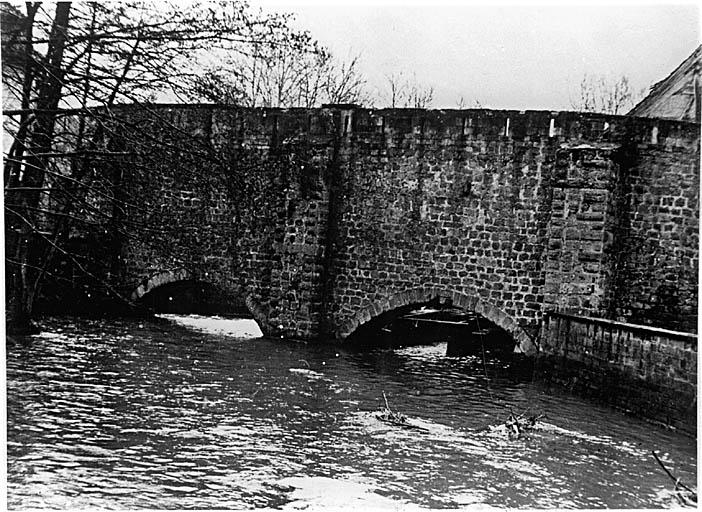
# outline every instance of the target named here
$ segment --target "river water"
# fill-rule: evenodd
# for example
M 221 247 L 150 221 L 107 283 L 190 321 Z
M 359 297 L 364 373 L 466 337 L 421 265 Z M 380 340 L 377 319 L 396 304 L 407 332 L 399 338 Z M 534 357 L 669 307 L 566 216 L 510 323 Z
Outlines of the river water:
M 654 448 L 676 475 L 689 484 L 696 482 L 696 440 L 513 374 L 507 362 L 473 357 L 445 358 L 445 344 L 360 353 L 336 347 L 253 337 L 261 334 L 254 322 L 171 315 L 158 322 L 45 319 L 40 335 L 14 338 L 7 346 L 7 413 L 8 505 L 10 509 L 38 508 L 279 509 L 288 510 L 341 508 L 407 510 L 507 507 L 550 508 L 658 508 L 678 505 L 670 491 L 672 483 L 649 454 Z M 488 428 L 504 422 L 511 409 L 547 415 L 519 439 L 510 439 L 503 428 Z M 423 430 L 395 428 L 378 420 L 376 414 L 383 404 L 383 391 L 392 409 L 400 411 Z

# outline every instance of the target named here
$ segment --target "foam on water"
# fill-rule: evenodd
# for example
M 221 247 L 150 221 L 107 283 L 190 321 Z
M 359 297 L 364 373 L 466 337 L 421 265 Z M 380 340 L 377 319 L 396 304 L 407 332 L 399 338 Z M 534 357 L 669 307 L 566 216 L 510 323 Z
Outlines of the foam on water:
M 331 346 L 264 338 L 241 340 L 249 328 L 232 328 L 232 320 L 168 314 L 175 323 L 122 321 L 46 322 L 44 335 L 22 338 L 9 347 L 7 360 L 8 504 L 12 508 L 233 509 L 306 510 L 351 509 L 420 510 L 470 508 L 663 507 L 676 506 L 667 490 L 673 485 L 648 452 L 656 448 L 665 462 L 686 484 L 696 481 L 695 442 L 584 400 L 511 377 L 498 359 L 484 365 L 481 358 L 448 358 L 442 345 L 358 353 Z M 503 426 L 511 409 L 547 415 L 518 439 L 511 439 Z M 408 429 L 384 423 L 377 418 L 386 394 L 391 408 L 422 429 Z
M 261 338 L 263 334 L 255 320 L 251 319 L 235 319 L 216 316 L 188 315 L 170 314 L 160 314 L 155 316 L 157 316 L 174 322 L 178 324 L 204 332 L 234 337 L 238 339 L 246 339 Z
M 302 368 L 289 368 L 289 372 L 301 375 L 307 377 L 308 379 L 315 380 L 324 379 L 324 374 L 315 371 Z
M 291 501 L 282 507 L 283 511 L 302 510 L 337 510 L 341 511 L 354 510 L 385 510 L 415 512 L 438 510 L 449 512 L 453 510 L 496 510 L 496 508 L 480 502 L 481 497 L 480 493 L 472 494 L 463 494 L 461 498 L 461 509 L 444 508 L 428 508 L 401 500 L 389 498 L 378 494 L 371 481 L 360 482 L 332 478 L 303 476 L 282 479 L 276 483 L 283 488 L 294 488 L 289 494 Z

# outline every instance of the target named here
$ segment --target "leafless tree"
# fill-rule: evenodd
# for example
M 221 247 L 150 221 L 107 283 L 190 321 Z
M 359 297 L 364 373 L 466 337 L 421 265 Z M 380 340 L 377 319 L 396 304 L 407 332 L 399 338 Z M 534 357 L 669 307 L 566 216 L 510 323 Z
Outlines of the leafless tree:
M 389 108 L 396 108 L 403 103 L 405 91 L 404 90 L 405 85 L 401 74 L 394 74 L 386 75 L 387 84 L 389 91 Z
M 577 100 L 571 102 L 574 109 L 585 112 L 597 112 L 611 114 L 623 114 L 632 108 L 644 95 L 644 90 L 636 91 L 632 89 L 628 78 L 623 75 L 614 81 L 603 76 L 594 76 L 585 74 L 580 82 L 579 87 L 579 96 Z
M 432 86 L 423 85 L 418 82 L 416 75 L 413 74 L 411 78 L 406 78 L 402 72 L 395 74 L 386 75 L 387 90 L 380 95 L 387 101 L 389 108 L 426 108 L 430 107 L 433 100 L 434 90 Z
M 365 81 L 359 70 L 359 57 L 353 57 L 347 62 L 339 62 L 329 51 L 310 39 L 298 38 L 294 44 L 276 46 L 253 44 L 242 54 L 229 55 L 211 66 L 199 77 L 195 78 L 185 95 L 190 100 L 251 106 L 276 107 L 311 107 L 326 103 L 364 103 L 367 97 L 364 89 Z
M 330 61 L 322 71 L 324 78 L 324 88 L 325 98 L 328 103 L 348 103 L 363 104 L 368 103 L 370 99 L 365 89 L 366 81 L 359 69 L 359 56 L 356 56 L 345 62 Z
M 483 108 L 482 104 L 479 100 L 475 99 L 472 105 L 472 106 L 469 107 L 464 97 L 464 96 L 461 95 L 457 101 L 456 99 L 456 105 L 458 109 L 462 109 L 471 108 L 479 109 Z
M 76 233 L 91 233 L 95 240 L 102 240 L 107 257 L 118 258 L 122 240 L 137 231 L 126 226 L 125 210 L 136 206 L 121 193 L 124 149 L 113 144 L 117 137 L 148 137 L 133 127 L 120 127 L 120 118 L 112 112 L 117 103 L 131 103 L 137 108 L 149 110 L 149 101 L 160 95 L 183 96 L 193 78 L 201 75 L 199 63 L 218 52 L 247 57 L 253 46 L 269 53 L 310 43 L 308 34 L 289 29 L 287 16 L 254 14 L 242 1 L 219 2 L 214 0 L 201 2 L 188 9 L 162 2 L 88 2 L 26 3 L 22 14 L 18 9 L 6 11 L 14 17 L 15 37 L 7 37 L 3 26 L 3 56 L 12 54 L 11 68 L 3 69 L 3 88 L 14 96 L 15 111 L 5 110 L 4 129 L 13 139 L 4 156 L 7 320 L 10 327 L 29 327 L 34 304 L 48 276 L 55 275 L 54 261 L 59 256 L 89 280 L 90 285 L 119 297 L 113 283 L 92 268 L 98 264 L 70 250 L 72 236 Z M 134 172 L 147 172 L 136 167 Z

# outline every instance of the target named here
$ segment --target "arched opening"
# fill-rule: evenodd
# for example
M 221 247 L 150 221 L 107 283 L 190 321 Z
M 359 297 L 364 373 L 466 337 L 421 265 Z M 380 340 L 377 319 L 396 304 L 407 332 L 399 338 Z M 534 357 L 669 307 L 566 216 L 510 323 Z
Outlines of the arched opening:
M 229 292 L 209 282 L 198 279 L 185 269 L 167 271 L 156 274 L 145 280 L 132 292 L 131 297 L 133 301 L 154 314 L 167 314 L 213 316 L 222 317 L 230 319 L 253 319 L 262 333 L 268 334 L 265 314 L 252 297 L 244 293 Z
M 463 356 L 483 353 L 496 356 L 511 355 L 514 351 L 516 343 L 510 334 L 480 314 L 449 306 L 429 303 L 420 303 L 399 308 L 382 314 L 363 324 L 346 339 L 349 344 L 359 347 L 376 347 L 393 348 L 440 343 L 446 343 L 446 356 Z
M 382 347 L 393 348 L 404 346 L 446 342 L 448 356 L 456 356 L 487 352 L 501 354 L 521 353 L 532 356 L 536 351 L 536 345 L 516 321 L 494 306 L 477 298 L 454 292 L 431 289 L 417 289 L 399 293 L 382 302 L 373 304 L 363 309 L 342 328 L 341 336 L 350 345 L 358 347 Z
M 141 305 L 157 313 L 213 315 L 231 317 L 252 317 L 247 307 L 244 299 L 236 295 L 231 295 L 224 293 L 214 285 L 210 283 L 193 279 L 188 279 L 164 284 L 154 288 L 144 295 L 140 300 Z

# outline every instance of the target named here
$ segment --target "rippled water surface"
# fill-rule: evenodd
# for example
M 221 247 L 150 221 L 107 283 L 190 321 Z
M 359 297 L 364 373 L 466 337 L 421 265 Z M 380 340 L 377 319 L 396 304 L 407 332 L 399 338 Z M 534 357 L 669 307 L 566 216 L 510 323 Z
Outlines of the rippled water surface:
M 447 358 L 441 345 L 362 353 L 332 347 L 261 338 L 254 323 L 171 316 L 162 322 L 45 320 L 41 335 L 13 338 L 7 346 L 8 458 L 8 504 L 10 508 L 270 508 L 384 508 L 404 510 L 485 507 L 630 507 L 645 508 L 677 506 L 669 491 L 671 482 L 649 454 L 656 449 L 675 474 L 690 484 L 696 481 L 695 440 L 513 375 L 505 363 L 477 358 Z M 510 408 L 548 415 L 526 436 L 512 441 L 498 425 L 506 419 Z M 383 403 L 384 391 L 392 408 L 405 414 L 425 430 L 408 430 L 385 425 L 374 416 Z

